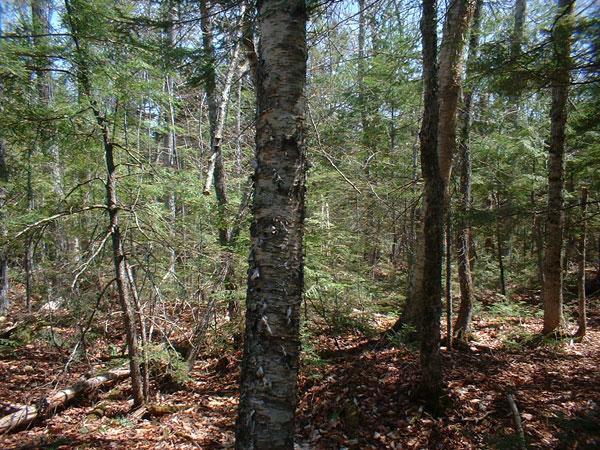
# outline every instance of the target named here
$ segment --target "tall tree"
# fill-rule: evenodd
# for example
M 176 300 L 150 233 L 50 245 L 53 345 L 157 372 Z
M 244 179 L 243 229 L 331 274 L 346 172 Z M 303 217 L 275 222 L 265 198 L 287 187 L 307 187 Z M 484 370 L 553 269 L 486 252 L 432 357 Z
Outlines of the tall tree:
M 515 0 L 514 15 L 514 21 L 513 30 L 510 43 L 510 57 L 513 64 L 518 64 L 518 59 L 521 55 L 524 35 L 524 26 L 527 8 L 527 0 Z M 511 113 L 512 122 L 516 125 L 518 121 L 520 105 L 519 104 L 520 91 L 522 87 L 522 81 L 520 76 L 518 75 L 519 71 L 515 71 L 517 77 L 513 77 L 514 85 L 516 88 L 510 98 L 514 109 Z
M 7 314 L 9 307 L 8 288 L 9 290 L 8 269 L 8 254 L 5 241 L 7 238 L 7 231 L 5 223 L 6 219 L 6 208 L 7 184 L 9 180 L 9 173 L 6 161 L 6 145 L 3 137 L 0 133 L 0 315 Z M 3 33 L 2 27 L 3 9 L 3 5 L 0 3 L 0 38 Z M 3 87 L 0 81 L 0 96 L 3 96 Z
M 431 408 L 437 410 L 442 389 L 442 372 L 439 352 L 441 300 L 441 277 L 444 199 L 445 185 L 439 168 L 438 149 L 439 101 L 438 92 L 437 41 L 436 23 L 437 7 L 435 0 L 424 0 L 421 23 L 423 66 L 423 87 L 424 109 L 419 137 L 420 141 L 421 164 L 424 181 L 424 206 L 423 239 L 424 251 L 428 256 L 423 263 L 423 267 L 429 276 L 420 278 L 423 309 L 422 314 L 421 358 L 423 395 Z
M 458 225 L 458 230 L 456 242 L 456 253 L 458 265 L 458 274 L 460 289 L 460 304 L 454 332 L 459 339 L 463 339 L 469 331 L 471 321 L 473 304 L 473 282 L 470 264 L 471 246 L 471 230 L 468 212 L 471 207 L 471 172 L 470 135 L 472 116 L 472 107 L 474 91 L 474 82 L 471 78 L 478 53 L 479 34 L 481 18 L 482 0 L 477 0 L 473 17 L 473 23 L 469 40 L 469 46 L 466 73 L 467 83 L 463 90 L 462 107 L 460 113 L 459 159 L 460 179 L 460 191 Z
M 456 145 L 456 132 L 458 103 L 461 85 L 462 63 L 462 55 L 474 9 L 475 0 L 457 0 L 449 5 L 443 30 L 443 37 L 439 52 L 439 65 L 437 57 L 437 33 L 435 39 L 435 52 L 426 56 L 434 59 L 426 64 L 435 64 L 437 89 L 436 93 L 439 123 L 437 127 L 436 149 L 439 174 L 442 178 L 444 203 L 448 201 L 448 185 L 452 169 L 452 163 Z M 424 234 L 417 234 L 417 244 L 414 279 L 414 289 L 407 298 L 400 318 L 393 327 L 394 331 L 406 324 L 419 327 L 422 322 L 421 318 L 428 316 L 422 308 L 423 300 L 428 297 L 422 290 L 423 286 L 431 282 L 430 272 L 426 267 L 433 257 L 426 251 L 427 227 L 423 225 Z M 426 5 L 424 2 L 421 23 L 421 32 L 432 32 L 424 22 Z M 424 221 L 427 221 L 427 194 L 424 198 Z M 423 164 L 423 144 L 421 140 L 421 160 L 423 176 L 426 179 Z M 423 71 L 424 75 L 429 69 L 425 67 L 425 48 L 423 48 L 424 67 Z M 436 5 L 428 5 L 427 8 L 437 9 Z M 425 117 L 420 128 L 422 135 Z M 425 109 L 431 106 L 425 101 Z M 427 90 L 424 84 L 424 99 Z M 441 211 L 444 215 L 445 204 Z M 424 191 L 428 189 L 426 181 Z M 439 326 L 439 313 L 437 320 Z
M 216 62 L 216 55 L 213 42 L 213 29 L 211 9 L 207 0 L 202 0 L 201 5 L 201 23 L 203 35 L 204 56 L 206 60 L 205 79 L 205 86 L 209 111 L 209 117 L 211 144 L 211 160 L 204 189 L 204 194 L 209 195 L 213 181 L 218 205 L 219 217 L 219 242 L 223 245 L 227 245 L 230 238 L 230 231 L 227 226 L 226 215 L 226 210 L 228 202 L 227 187 L 227 182 L 222 151 L 222 137 L 230 96 L 231 87 L 235 77 L 239 70 L 239 56 L 242 37 L 240 32 L 243 19 L 245 15 L 246 5 L 242 3 L 239 22 L 234 33 L 234 44 L 229 65 L 226 71 L 225 78 L 221 92 L 217 89 Z
M 586 293 L 585 289 L 586 273 L 585 269 L 586 261 L 587 218 L 586 216 L 587 208 L 588 188 L 585 186 L 581 188 L 580 206 L 581 210 L 581 232 L 579 244 L 578 261 L 578 274 L 577 278 L 578 290 L 578 329 L 575 336 L 581 337 L 585 336 L 587 331 Z
M 65 0 L 67 18 L 75 50 L 75 62 L 78 82 L 83 96 L 83 101 L 87 102 L 97 126 L 97 132 L 101 140 L 106 167 L 105 191 L 106 195 L 106 208 L 108 215 L 108 229 L 112 242 L 112 253 L 118 297 L 122 313 L 128 351 L 134 405 L 144 404 L 147 388 L 144 383 L 140 367 L 141 362 L 138 333 L 138 323 L 135 307 L 130 288 L 131 284 L 124 245 L 119 223 L 121 207 L 118 200 L 117 191 L 117 176 L 114 152 L 116 146 L 111 136 L 111 123 L 102 110 L 94 94 L 89 65 L 89 57 L 86 43 L 83 39 L 87 32 L 91 32 L 91 25 L 85 22 L 90 12 L 85 10 L 85 4 L 80 0 Z
M 548 151 L 548 197 L 546 231 L 546 239 L 544 261 L 544 273 L 542 289 L 542 296 L 544 304 L 544 316 L 543 333 L 548 334 L 559 330 L 564 323 L 563 312 L 563 289 L 562 262 L 564 215 L 563 205 L 564 201 L 564 161 L 568 98 L 570 81 L 570 58 L 574 0 L 558 0 L 558 10 L 552 33 L 552 37 L 554 53 L 554 65 L 551 81 L 552 98 L 551 111 L 551 133 Z
M 305 151 L 305 93 L 307 49 L 306 40 L 307 9 L 304 0 L 263 0 L 258 3 L 258 26 L 260 39 L 258 56 L 255 187 L 249 263 L 244 349 L 241 371 L 241 390 L 236 437 L 236 449 L 292 449 L 293 445 L 298 366 L 300 349 L 299 334 L 300 309 L 303 287 L 303 232 L 306 160 Z
M 6 149 L 4 139 L 0 135 L 0 315 L 4 315 L 8 313 L 9 305 L 8 290 L 9 286 L 8 275 L 8 254 L 5 242 L 7 238 L 7 232 L 5 223 L 6 217 L 6 211 L 5 213 L 6 203 L 7 189 L 6 185 L 9 181 L 8 174 L 8 168 L 6 162 L 5 153 Z M 1 93 L 1 85 L 0 90 Z
M 421 163 L 424 181 L 424 210 L 423 239 L 424 251 L 420 254 L 424 259 L 422 273 L 418 274 L 422 297 L 420 357 L 422 372 L 422 395 L 429 409 L 435 412 L 441 409 L 442 378 L 440 352 L 441 272 L 443 249 L 443 223 L 448 197 L 448 183 L 452 167 L 452 159 L 456 144 L 456 132 L 457 110 L 462 68 L 462 54 L 473 11 L 474 1 L 458 0 L 451 3 L 447 12 L 439 55 L 439 66 L 436 71 L 437 38 L 436 33 L 436 7 L 434 2 L 424 2 L 421 28 L 423 43 L 424 103 L 425 107 L 421 131 Z

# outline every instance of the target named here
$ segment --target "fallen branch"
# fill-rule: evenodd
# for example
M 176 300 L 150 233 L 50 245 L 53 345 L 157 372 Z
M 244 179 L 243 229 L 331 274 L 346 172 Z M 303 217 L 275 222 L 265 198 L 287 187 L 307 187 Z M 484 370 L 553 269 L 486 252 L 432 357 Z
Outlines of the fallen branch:
M 513 416 L 517 433 L 519 438 L 519 449 L 525 449 L 526 445 L 523 427 L 521 417 L 518 409 L 513 394 L 507 394 L 507 399 L 511 409 Z
M 0 419 L 0 435 L 25 426 L 40 418 L 53 414 L 57 409 L 73 399 L 93 390 L 108 382 L 121 380 L 129 376 L 129 369 L 125 368 L 118 368 L 97 376 L 80 381 L 71 386 L 50 395 L 37 401 L 35 405 L 23 407 L 19 410 Z

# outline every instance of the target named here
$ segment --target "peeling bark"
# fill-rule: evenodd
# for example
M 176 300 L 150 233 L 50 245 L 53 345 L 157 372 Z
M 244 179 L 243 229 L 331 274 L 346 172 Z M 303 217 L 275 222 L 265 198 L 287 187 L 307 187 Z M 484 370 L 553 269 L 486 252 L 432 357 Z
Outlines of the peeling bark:
M 303 230 L 306 162 L 305 145 L 305 89 L 307 52 L 306 41 L 306 3 L 300 0 L 287 1 L 263 0 L 258 3 L 260 42 L 257 93 L 256 156 L 255 182 L 249 263 L 244 348 L 241 372 L 241 389 L 236 436 L 236 449 L 293 450 L 295 408 L 297 403 L 297 379 L 300 347 L 299 334 L 300 310 L 303 286 Z

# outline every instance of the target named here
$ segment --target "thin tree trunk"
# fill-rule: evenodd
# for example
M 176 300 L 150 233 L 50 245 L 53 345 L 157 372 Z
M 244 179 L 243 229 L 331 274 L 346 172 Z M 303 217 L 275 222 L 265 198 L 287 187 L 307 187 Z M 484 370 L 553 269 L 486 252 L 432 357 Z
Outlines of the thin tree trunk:
M 439 58 L 439 106 L 438 149 L 440 170 L 447 190 L 452 168 L 452 162 L 456 147 L 457 121 L 458 104 L 461 86 L 462 64 L 462 56 L 470 24 L 475 8 L 475 0 L 456 0 L 451 2 L 447 12 Z
M 446 216 L 446 230 L 445 237 L 446 235 L 445 250 L 445 262 L 446 276 L 445 283 L 446 305 L 447 344 L 447 348 L 451 349 L 453 344 L 452 339 L 453 341 L 452 317 L 453 313 L 452 275 L 452 244 L 451 233 L 452 229 L 451 224 L 451 212 L 449 206 Z
M 479 34 L 481 18 L 482 0 L 477 0 L 473 17 L 473 24 L 470 36 L 466 75 L 467 81 L 463 95 L 463 103 L 460 118 L 461 125 L 459 146 L 460 158 L 460 191 L 458 223 L 458 230 L 456 242 L 456 252 L 458 267 L 458 274 L 460 290 L 460 303 L 458 315 L 455 326 L 455 334 L 458 339 L 466 339 L 469 332 L 472 316 L 474 294 L 472 276 L 470 264 L 471 246 L 471 228 L 468 214 L 471 207 L 471 176 L 470 135 L 473 97 L 474 91 L 473 80 L 470 80 L 474 64 L 476 63 L 478 52 Z
M 496 219 L 496 254 L 498 263 L 499 273 L 499 277 L 500 291 L 503 296 L 507 296 L 506 282 L 505 275 L 504 258 L 503 256 L 504 252 L 503 241 L 501 231 L 500 215 L 499 206 L 498 207 L 498 216 Z
M 527 0 L 515 0 L 514 15 L 514 24 L 510 44 L 510 57 L 513 64 L 517 65 L 522 52 L 522 47 L 524 32 L 524 28 L 527 6 Z M 510 119 L 515 127 L 518 123 L 520 106 L 519 102 L 520 98 L 520 94 L 523 84 L 522 78 L 519 75 L 518 70 L 513 78 L 515 94 L 510 96 L 511 102 L 515 109 L 510 112 Z
M 306 161 L 304 135 L 306 64 L 307 55 L 306 36 L 307 10 L 304 0 L 292 0 L 284 3 L 272 0 L 265 0 L 258 3 L 259 31 L 260 38 L 257 94 L 256 155 L 255 184 L 249 265 L 244 350 L 241 371 L 241 390 L 236 435 L 236 449 L 292 450 L 294 445 L 294 418 L 297 401 L 297 379 L 300 347 L 299 336 L 300 309 L 303 289 L 303 229 Z
M 42 131 L 40 139 L 42 147 L 42 152 L 50 157 L 50 170 L 52 181 L 53 191 L 59 201 L 64 198 L 63 179 L 60 158 L 60 154 L 58 146 L 52 142 L 52 137 L 46 132 Z M 50 4 L 48 0 L 31 0 L 31 5 L 33 30 L 36 35 L 33 39 L 35 46 L 42 47 L 46 44 L 47 38 L 46 36 L 49 32 L 49 24 Z M 40 68 L 36 73 L 36 78 L 38 93 L 38 98 L 41 105 L 46 108 L 50 108 L 53 102 L 54 92 L 50 69 L 51 63 L 48 58 L 41 58 L 40 63 Z M 55 260 L 60 261 L 64 256 L 68 248 L 65 230 L 57 223 L 53 227 L 53 240 L 56 248 L 53 256 Z M 54 276 L 49 280 L 53 281 Z
M 7 231 L 5 222 L 6 212 L 6 202 L 7 190 L 5 186 L 9 180 L 9 176 L 5 153 L 6 149 L 3 137 L 0 135 L 0 239 L 5 240 L 7 236 Z M 10 302 L 8 296 L 9 285 L 8 274 L 8 254 L 7 249 L 4 245 L 0 244 L 0 316 L 7 314 L 10 306 Z M 0 95 L 3 87 L 0 84 Z
M 249 37 L 243 34 L 249 31 L 243 25 L 250 20 L 246 13 L 246 3 L 242 2 L 240 6 L 240 14 L 234 38 L 235 42 L 226 74 L 222 91 L 219 100 L 216 85 L 216 71 L 215 64 L 216 56 L 213 44 L 212 25 L 210 18 L 210 9 L 206 0 L 201 5 L 203 40 L 204 50 L 209 62 L 209 67 L 206 74 L 205 84 L 208 103 L 212 153 L 204 190 L 205 195 L 210 194 L 211 186 L 214 179 L 214 185 L 218 207 L 218 224 L 219 242 L 224 251 L 221 257 L 225 273 L 224 280 L 226 295 L 230 298 L 228 303 L 229 319 L 236 319 L 239 308 L 239 302 L 233 298 L 235 269 L 234 257 L 229 248 L 231 239 L 231 230 L 227 222 L 226 212 L 228 201 L 227 195 L 226 176 L 221 148 L 222 137 L 230 96 L 231 87 L 235 78 L 239 76 L 241 62 L 239 56 L 243 42 L 246 48 L 246 56 L 249 60 L 252 68 L 252 55 Z
M 542 296 L 544 303 L 544 320 L 543 333 L 548 334 L 560 330 L 564 323 L 563 310 L 563 294 L 562 261 L 564 217 L 564 171 L 565 131 L 567 119 L 567 107 L 570 79 L 570 58 L 572 23 L 573 0 L 558 0 L 557 19 L 552 33 L 553 37 L 556 67 L 553 76 L 552 85 L 551 134 L 549 146 L 548 167 L 548 204 L 546 230 L 546 245 L 544 259 L 544 282 L 542 288 Z
M 113 259 L 119 303 L 123 314 L 123 320 L 129 357 L 131 382 L 135 406 L 139 406 L 145 402 L 142 376 L 140 368 L 141 359 L 139 350 L 135 309 L 128 288 L 127 262 L 119 226 L 119 208 L 116 187 L 117 178 L 114 157 L 114 145 L 110 138 L 109 123 L 100 110 L 97 102 L 92 93 L 89 70 L 87 65 L 86 50 L 82 45 L 79 36 L 79 29 L 81 18 L 78 14 L 77 8 L 79 0 L 66 0 L 65 4 L 73 41 L 75 45 L 78 79 L 82 92 L 87 99 L 101 134 L 107 173 L 105 185 L 106 189 L 106 203 L 109 221 L 109 229 L 111 233 Z
M 223 245 L 227 245 L 229 238 L 229 232 L 226 219 L 226 209 L 228 204 L 226 175 L 221 147 L 222 137 L 229 102 L 231 86 L 239 70 L 239 57 L 242 35 L 239 31 L 235 33 L 235 42 L 231 57 L 230 63 L 226 72 L 222 92 L 218 95 L 216 83 L 216 56 L 213 44 L 213 36 L 210 9 L 206 0 L 201 2 L 201 25 L 203 33 L 203 42 L 205 55 L 207 59 L 207 68 L 205 78 L 205 85 L 209 110 L 209 117 L 212 151 L 210 164 L 204 190 L 205 195 L 209 195 L 213 181 L 218 205 L 219 219 L 219 242 Z M 237 29 L 241 29 L 241 24 L 245 17 L 246 4 L 242 3 L 240 9 L 240 18 Z
M 578 329 L 576 336 L 582 337 L 586 335 L 587 328 L 586 307 L 586 301 L 585 282 L 586 278 L 585 274 L 586 256 L 587 220 L 586 214 L 587 212 L 587 202 L 588 192 L 587 187 L 582 187 L 581 192 L 580 204 L 581 206 L 581 232 L 579 245 L 578 264 Z
M 167 151 L 165 158 L 165 166 L 171 170 L 176 170 L 178 166 L 177 155 L 177 135 L 175 126 L 176 122 L 176 117 L 174 105 L 175 91 L 175 81 L 173 76 L 169 73 L 172 68 L 171 58 L 167 58 L 167 62 L 165 82 L 165 88 L 167 92 L 168 102 L 168 108 L 166 118 L 168 131 L 164 137 L 164 146 Z M 176 37 L 176 30 L 174 24 L 177 18 L 177 11 L 175 2 L 172 0 L 166 0 L 165 5 L 166 9 L 165 13 L 167 25 L 165 31 L 165 46 L 167 52 L 172 52 L 175 45 Z M 170 215 L 171 233 L 175 233 L 175 226 L 177 217 L 177 205 L 175 192 L 171 189 L 167 195 L 166 205 Z M 177 256 L 173 245 L 170 246 L 170 260 L 168 273 L 175 275 L 176 271 Z
M 6 160 L 6 149 L 4 137 L 0 134 L 0 240 L 6 240 L 8 232 L 6 226 L 6 210 L 7 186 L 9 179 L 9 172 Z M 5 245 L 0 244 L 0 315 L 7 315 L 10 305 L 10 301 L 8 296 L 9 284 L 9 280 L 8 275 L 9 271 L 8 262 L 8 252 Z M 0 98 L 3 94 L 3 86 L 0 80 Z M 2 28 L 0 23 L 0 37 L 2 37 Z M 0 5 L 0 17 L 2 12 L 2 5 Z
M 535 246 L 538 283 L 540 290 L 543 285 L 544 276 L 543 265 L 544 242 L 542 227 L 542 218 L 541 214 L 536 213 L 534 219 Z

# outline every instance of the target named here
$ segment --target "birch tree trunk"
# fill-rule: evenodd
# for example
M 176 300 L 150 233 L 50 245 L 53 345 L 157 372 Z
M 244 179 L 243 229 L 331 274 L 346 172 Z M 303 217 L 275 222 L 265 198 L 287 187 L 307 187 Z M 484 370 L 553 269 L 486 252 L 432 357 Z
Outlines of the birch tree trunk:
M 205 86 L 209 111 L 209 118 L 211 141 L 211 158 L 204 190 L 205 195 L 209 194 L 213 183 L 218 204 L 219 220 L 219 242 L 225 246 L 229 241 L 229 231 L 226 218 L 226 210 L 228 202 L 226 176 L 221 146 L 223 130 L 228 107 L 231 88 L 234 79 L 239 70 L 239 56 L 242 37 L 242 33 L 238 30 L 234 35 L 235 44 L 231 56 L 229 65 L 226 72 L 222 90 L 220 94 L 217 89 L 216 68 L 216 56 L 213 43 L 213 36 L 211 16 L 211 10 L 206 0 L 201 2 L 201 26 L 203 34 L 203 44 L 207 67 L 205 77 Z M 241 24 L 244 19 L 246 6 L 242 2 L 239 22 L 236 29 L 241 30 Z
M 256 155 L 255 183 L 249 264 L 244 349 L 241 371 L 241 391 L 236 436 L 236 449 L 292 450 L 294 445 L 294 417 L 297 400 L 297 379 L 300 347 L 299 336 L 300 309 L 303 287 L 303 231 L 306 159 L 305 150 L 305 93 L 307 49 L 306 42 L 307 7 L 303 0 L 263 0 L 258 3 L 258 24 L 260 37 L 257 94 Z
M 571 41 L 574 1 L 570 0 L 558 0 L 558 8 L 557 17 L 552 34 L 556 65 L 552 81 L 551 132 L 548 153 L 548 204 L 546 230 L 546 240 L 544 260 L 544 282 L 542 286 L 542 296 L 544 304 L 544 318 L 543 333 L 548 334 L 560 330 L 564 323 L 563 310 L 563 293 L 562 264 L 564 213 L 563 207 L 564 199 L 564 171 L 565 131 L 567 119 L 567 106 L 570 78 L 569 74 Z
M 178 167 L 177 154 L 177 135 L 175 127 L 176 119 L 174 102 L 175 98 L 175 80 L 170 71 L 173 65 L 168 63 L 166 68 L 167 74 L 165 77 L 165 88 L 168 99 L 168 104 L 166 116 L 166 126 L 168 131 L 163 138 L 163 145 L 166 150 L 164 161 L 166 167 L 174 172 Z M 165 17 L 167 25 L 165 28 L 165 49 L 168 53 L 172 52 L 175 45 L 176 37 L 176 31 L 174 23 L 177 18 L 177 11 L 175 2 L 172 0 L 166 0 L 164 6 L 166 8 Z M 171 226 L 171 233 L 175 233 L 174 229 L 177 217 L 177 205 L 175 192 L 172 190 L 167 194 L 166 205 L 170 214 Z M 176 271 L 177 256 L 174 247 L 170 247 L 170 261 L 168 273 L 175 275 Z M 171 57 L 166 60 L 170 61 Z

